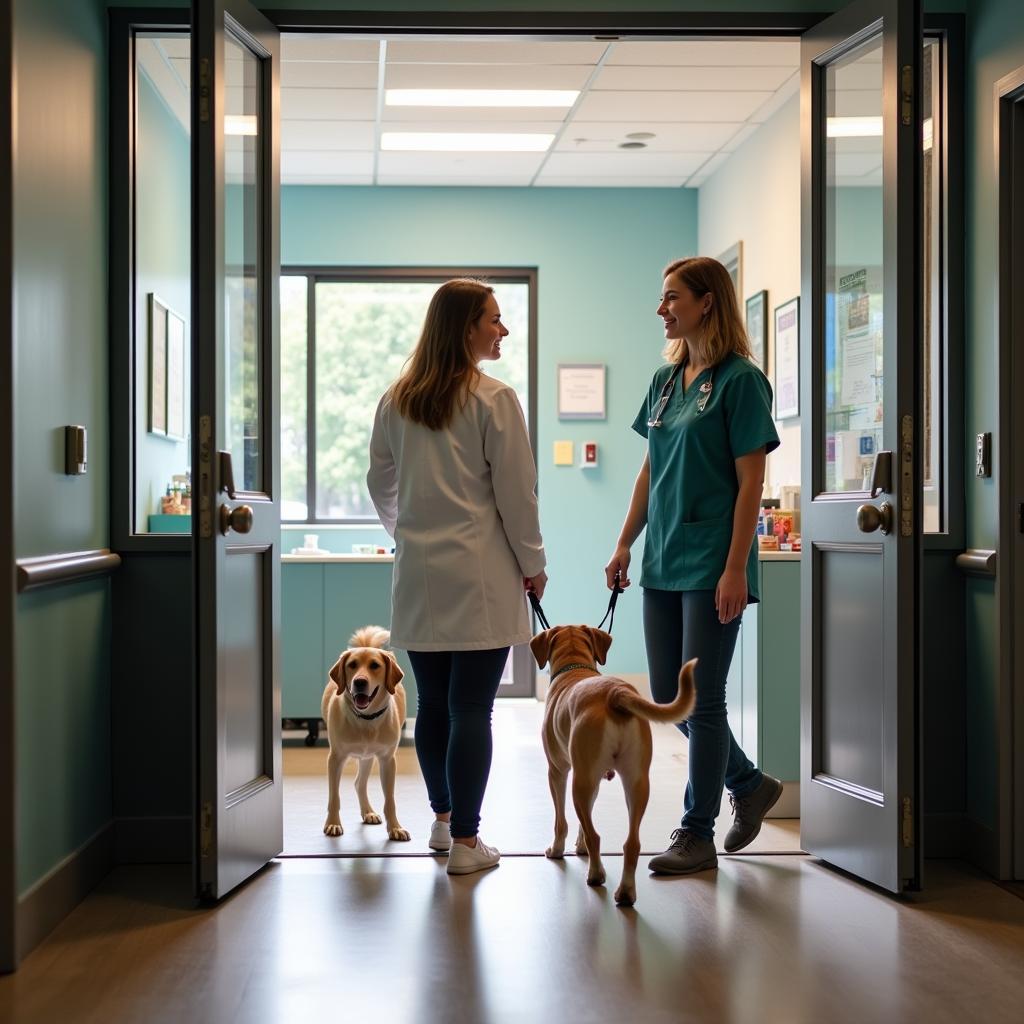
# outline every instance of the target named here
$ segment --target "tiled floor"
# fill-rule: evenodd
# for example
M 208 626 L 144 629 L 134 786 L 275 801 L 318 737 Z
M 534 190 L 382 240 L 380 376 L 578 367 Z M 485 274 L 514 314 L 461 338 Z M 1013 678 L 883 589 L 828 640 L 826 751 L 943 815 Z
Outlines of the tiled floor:
M 285 748 L 285 853 L 292 855 L 327 854 L 426 854 L 426 840 L 432 816 L 413 747 L 400 747 L 396 800 L 400 821 L 414 836 L 409 843 L 390 842 L 383 827 L 362 825 L 354 790 L 355 763 L 350 761 L 341 788 L 343 836 L 329 839 L 322 832 L 326 811 L 327 792 L 326 773 L 327 747 L 305 748 L 302 744 Z M 542 853 L 551 841 L 553 814 L 540 735 L 543 705 L 532 701 L 499 702 L 494 715 L 494 759 L 482 814 L 481 835 L 505 853 Z M 667 846 L 670 832 L 678 825 L 687 773 L 685 738 L 674 727 L 655 725 L 651 799 L 641 830 L 642 849 L 647 853 L 659 852 Z M 595 811 L 595 822 L 607 853 L 621 851 L 627 820 L 620 781 L 603 782 Z M 795 819 L 770 819 L 748 852 L 799 853 L 799 821 Z M 383 809 L 376 769 L 368 787 L 376 811 Z M 720 840 L 731 822 L 728 800 L 723 797 L 723 814 L 717 827 Z M 576 825 L 569 800 L 570 840 L 574 842 Z

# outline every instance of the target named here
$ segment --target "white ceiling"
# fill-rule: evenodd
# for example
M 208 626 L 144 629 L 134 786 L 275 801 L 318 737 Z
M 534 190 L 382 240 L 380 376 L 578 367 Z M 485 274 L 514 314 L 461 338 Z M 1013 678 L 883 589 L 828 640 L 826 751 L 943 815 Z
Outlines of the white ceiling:
M 799 41 L 706 39 L 671 42 L 574 42 L 353 40 L 346 37 L 289 34 L 282 37 L 281 94 L 281 175 L 283 184 L 697 187 L 799 89 Z M 385 107 L 380 86 L 386 88 L 580 89 L 580 96 L 573 109 Z M 547 153 L 410 153 L 379 150 L 381 131 L 551 133 L 556 138 Z M 138 59 L 183 123 L 188 126 L 189 43 L 187 37 L 140 40 Z M 849 139 L 837 154 L 846 184 L 875 177 L 864 147 Z M 869 108 L 875 70 L 862 62 L 837 81 L 840 92 L 862 90 Z M 644 149 L 621 150 L 627 134 L 653 132 Z M 844 101 L 840 113 L 854 112 Z

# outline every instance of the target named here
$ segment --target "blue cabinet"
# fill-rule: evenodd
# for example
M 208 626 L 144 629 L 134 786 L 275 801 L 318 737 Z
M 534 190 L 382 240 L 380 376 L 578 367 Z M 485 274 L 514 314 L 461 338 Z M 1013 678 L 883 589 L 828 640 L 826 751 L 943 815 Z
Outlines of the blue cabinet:
M 281 575 L 281 653 L 282 717 L 302 719 L 319 717 L 322 696 L 330 668 L 347 646 L 349 638 L 359 628 L 368 624 L 390 628 L 392 565 L 390 559 L 377 562 L 284 562 Z M 403 681 L 408 697 L 408 715 L 415 716 L 416 688 L 406 653 L 398 651 L 396 655 L 405 675 Z

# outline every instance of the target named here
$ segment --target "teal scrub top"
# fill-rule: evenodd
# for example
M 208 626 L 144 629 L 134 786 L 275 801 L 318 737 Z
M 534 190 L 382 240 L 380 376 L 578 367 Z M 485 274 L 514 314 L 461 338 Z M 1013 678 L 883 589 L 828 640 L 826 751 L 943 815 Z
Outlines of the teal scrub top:
M 706 368 L 683 392 L 683 372 L 679 373 L 658 427 L 647 427 L 674 366 L 666 365 L 657 370 L 632 428 L 649 441 L 650 485 L 647 528 L 640 583 L 645 588 L 674 591 L 715 590 L 725 567 L 732 538 L 734 509 L 739 489 L 734 460 L 759 449 L 775 450 L 780 442 L 772 415 L 772 387 L 763 373 L 751 361 L 732 353 L 714 367 Z M 757 538 L 753 535 L 747 563 L 748 601 L 759 601 Z M 702 385 L 712 385 L 702 412 L 698 410 Z

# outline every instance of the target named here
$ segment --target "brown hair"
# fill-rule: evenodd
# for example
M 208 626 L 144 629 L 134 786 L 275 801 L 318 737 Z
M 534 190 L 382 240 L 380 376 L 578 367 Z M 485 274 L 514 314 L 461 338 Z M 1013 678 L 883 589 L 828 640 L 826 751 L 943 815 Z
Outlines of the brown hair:
M 664 356 L 670 363 L 679 364 L 686 356 L 692 343 L 694 360 L 708 366 L 716 365 L 732 352 L 744 358 L 751 359 L 751 351 L 745 326 L 740 314 L 738 301 L 731 277 L 722 263 L 710 257 L 692 257 L 674 261 L 664 269 L 663 277 L 673 276 L 699 298 L 711 293 L 712 304 L 699 336 L 689 342 L 683 338 L 670 340 L 664 351 Z
M 471 387 L 481 375 L 468 342 L 470 328 L 481 316 L 492 288 L 475 279 L 457 278 L 444 283 L 431 298 L 418 343 L 391 391 L 392 400 L 401 417 L 434 430 L 444 429 L 450 424 L 457 406 L 464 407 Z

